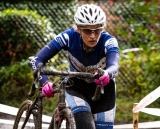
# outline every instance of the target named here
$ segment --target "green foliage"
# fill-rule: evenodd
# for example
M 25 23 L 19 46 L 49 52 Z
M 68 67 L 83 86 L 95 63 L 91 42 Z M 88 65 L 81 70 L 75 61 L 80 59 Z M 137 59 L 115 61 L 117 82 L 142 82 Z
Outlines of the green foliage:
M 4 66 L 0 67 L 0 75 L 1 73 L 0 83 L 1 87 L 0 88 L 0 103 L 7 104 L 5 105 L 10 105 L 15 107 L 19 107 L 22 102 L 27 99 L 32 99 L 28 97 L 28 93 L 31 87 L 33 80 L 33 73 L 29 65 L 29 61 L 27 60 L 23 60 L 20 62 L 14 63 L 9 66 Z M 44 114 L 46 114 L 51 115 L 56 104 L 57 100 L 56 94 L 55 97 L 50 99 L 44 99 Z M 52 80 L 53 82 L 55 81 L 53 80 Z
M 117 24 L 116 28 L 116 32 L 118 36 L 120 36 L 121 45 L 123 48 L 131 48 L 138 47 L 143 48 L 143 51 L 137 52 L 129 52 L 127 55 L 128 58 L 121 57 L 119 74 L 117 78 L 117 104 L 116 121 L 118 122 L 127 123 L 132 121 L 132 113 L 133 103 L 137 103 L 148 94 L 153 90 L 160 86 L 160 71 L 159 73 L 160 65 L 160 56 L 159 48 L 160 44 L 159 39 L 160 39 L 159 8 L 158 0 L 151 1 L 147 1 L 143 0 L 142 1 L 134 0 L 129 0 L 131 1 L 126 1 L 118 6 L 116 6 L 111 9 L 111 13 L 117 15 L 122 18 L 122 24 Z M 157 120 L 157 117 L 142 113 L 140 116 L 140 121 L 148 121 Z M 156 100 L 156 101 L 148 106 L 158 108 L 159 106 L 160 100 Z M 154 46 L 156 50 L 151 50 Z
M 26 59 L 30 56 L 35 54 L 41 46 L 42 46 L 52 38 L 53 38 L 54 33 L 53 35 L 52 25 L 50 21 L 46 17 L 42 16 L 41 16 L 35 11 L 31 11 L 26 8 L 25 10 L 11 9 L 7 9 L 0 12 L 0 31 L 1 39 L 0 56 L 1 54 L 0 61 L 0 65 L 6 66 L 10 64 L 11 62 L 16 61 L 21 61 L 22 59 Z
M 151 2 L 141 1 L 141 2 L 138 0 L 132 0 L 130 1 L 126 1 L 121 5 L 112 9 L 111 11 L 112 13 L 117 15 L 123 19 L 123 23 L 121 24 L 117 24 L 116 30 L 117 34 L 117 35 L 121 37 L 122 42 L 126 42 L 127 48 L 129 47 L 131 48 L 135 47 L 139 47 L 143 44 L 148 46 L 149 47 L 157 45 L 160 45 L 159 41 L 160 37 L 160 25 L 159 18 L 160 20 L 159 9 L 159 3 L 158 5 L 159 0 L 155 0 Z M 125 48 L 125 43 L 123 47 Z
M 132 54 L 134 53 L 128 53 L 128 58 L 122 58 L 120 62 L 120 70 L 119 75 L 117 79 L 117 106 L 117 118 L 116 116 L 117 121 L 121 121 L 120 120 L 118 120 L 123 118 L 124 122 L 131 121 L 132 121 L 132 109 L 133 103 L 137 103 L 148 94 L 159 86 L 160 86 L 160 70 L 159 72 L 160 67 L 160 63 L 159 48 L 158 48 L 154 50 L 148 49 L 147 48 L 138 53 Z M 157 119 L 157 117 L 153 116 L 145 117 L 149 114 L 143 114 L 141 115 L 140 116 L 140 121 L 158 120 Z M 156 100 L 155 102 L 149 105 L 149 107 L 159 108 L 160 104 L 160 100 Z M 125 80 L 120 79 L 122 78 L 122 77 L 127 79 Z M 127 75 L 132 75 L 132 78 Z M 126 75 L 126 71 L 128 72 Z
M 2 75 L 0 79 L 0 93 L 1 91 L 0 98 L 1 98 L 0 103 L 17 107 L 21 104 L 22 101 L 28 98 L 28 93 L 30 89 L 33 79 L 32 71 L 30 67 L 29 68 L 29 64 L 28 60 L 23 60 L 28 58 L 29 56 L 34 55 L 38 51 L 40 47 L 44 46 L 47 42 L 53 38 L 54 34 L 53 35 L 52 25 L 50 21 L 44 16 L 40 16 L 36 11 L 30 11 L 26 8 L 25 10 L 11 9 L 7 9 L 1 12 L 0 13 L 0 34 L 2 35 L 1 42 L 0 55 L 1 53 L 0 62 L 1 67 L 0 70 L 0 74 Z M 53 111 L 54 108 L 56 103 L 55 98 L 53 99 L 45 100 L 44 103 L 44 112 L 45 114 Z M 65 66 L 58 66 L 62 68 L 63 67 L 67 67 L 63 64 Z M 54 58 L 59 58 L 59 55 Z M 58 79 L 53 79 L 53 81 Z M 13 101 L 8 101 L 11 100 Z
M 44 103 L 43 113 L 48 115 L 52 116 L 54 110 L 58 101 L 58 95 L 54 95 L 54 97 L 47 99 L 49 98 L 45 98 L 44 101 L 44 102 L 43 105 Z
M 1 76 L 0 81 L 0 91 L 1 103 L 18 107 L 23 100 L 28 98 L 28 94 L 33 78 L 32 72 L 30 66 L 29 68 L 29 63 L 26 59 L 30 56 L 35 54 L 39 49 L 41 47 L 53 38 L 54 33 L 53 35 L 52 25 L 50 21 L 50 20 L 43 16 L 41 16 L 35 11 L 31 11 L 26 8 L 26 9 L 22 10 L 14 9 L 7 9 L 0 12 L 0 31 L 1 39 L 0 56 L 1 54 L 0 61 L 0 72 Z M 13 101 L 8 101 L 11 100 Z
M 19 106 L 19 102 L 20 103 L 26 98 L 29 91 L 29 89 L 33 79 L 31 68 L 28 65 L 29 62 L 25 60 L 22 60 L 22 62 L 18 63 L 11 64 L 10 66 L 4 66 L 0 67 L 0 76 L 1 74 L 0 83 L 0 99 L 1 97 L 0 102 L 1 103 L 8 105 Z

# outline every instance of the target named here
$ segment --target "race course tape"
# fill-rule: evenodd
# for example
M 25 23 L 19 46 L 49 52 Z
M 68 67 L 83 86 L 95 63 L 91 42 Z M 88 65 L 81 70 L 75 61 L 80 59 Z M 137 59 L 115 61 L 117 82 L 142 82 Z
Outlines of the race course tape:
M 148 111 L 151 112 L 154 110 L 152 108 L 152 111 L 149 109 L 144 109 L 145 107 L 153 102 L 158 98 L 160 97 L 160 85 L 159 87 L 155 89 L 155 90 L 151 92 L 140 101 L 137 105 L 135 105 L 137 106 L 132 109 L 133 113 L 136 113 L 140 111 L 146 111 L 144 112 Z M 157 113 L 152 113 L 157 115 L 159 114 Z
M 11 115 L 16 116 L 18 111 L 18 108 L 9 106 L 7 105 L 0 104 L 0 112 Z M 42 116 L 42 121 L 45 122 L 50 123 L 51 119 L 51 116 L 43 115 Z M 22 117 L 25 117 L 23 113 Z M 31 119 L 33 119 L 32 116 Z
M 143 108 L 141 111 L 141 112 L 149 114 L 156 116 L 160 116 L 160 109 L 156 108 Z

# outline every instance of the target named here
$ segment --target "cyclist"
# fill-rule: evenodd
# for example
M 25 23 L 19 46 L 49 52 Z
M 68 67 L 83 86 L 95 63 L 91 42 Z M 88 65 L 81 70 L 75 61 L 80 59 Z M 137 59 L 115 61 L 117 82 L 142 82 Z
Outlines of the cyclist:
M 75 28 L 71 28 L 64 31 L 59 34 L 35 55 L 34 59 L 30 61 L 33 71 L 39 63 L 43 63 L 45 66 L 45 63 L 63 49 L 67 52 L 69 60 L 70 66 L 70 71 L 86 72 L 93 73 L 97 75 L 96 69 L 100 67 L 105 72 L 102 76 L 97 79 L 93 80 L 77 78 L 71 78 L 74 82 L 74 86 L 67 88 L 66 97 L 66 102 L 71 108 L 74 114 L 76 123 L 77 129 L 112 129 L 114 124 L 115 111 L 116 105 L 115 103 L 116 97 L 115 81 L 114 76 L 118 73 L 119 59 L 119 50 L 118 43 L 115 37 L 104 31 L 103 29 L 106 23 L 106 16 L 102 9 L 98 6 L 93 4 L 84 4 L 78 8 L 75 14 L 74 19 L 76 26 Z M 52 85 L 55 85 L 45 75 L 41 75 L 40 81 L 43 85 L 42 92 L 46 98 L 54 97 Z M 101 95 L 98 101 L 93 102 L 91 98 L 93 97 L 97 84 L 99 87 L 104 86 L 104 94 Z

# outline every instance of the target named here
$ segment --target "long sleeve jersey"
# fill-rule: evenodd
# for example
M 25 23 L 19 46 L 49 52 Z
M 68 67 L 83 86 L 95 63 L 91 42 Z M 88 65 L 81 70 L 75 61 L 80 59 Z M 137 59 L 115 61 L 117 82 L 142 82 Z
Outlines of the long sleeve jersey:
M 45 46 L 41 49 L 31 61 L 30 63 L 33 70 L 35 70 L 36 69 L 38 64 L 41 63 L 45 64 L 45 62 L 46 62 L 54 56 L 60 51 L 63 49 L 67 52 L 69 63 L 69 70 L 72 71 L 95 73 L 98 67 L 108 71 L 110 78 L 113 78 L 116 73 L 117 75 L 118 70 L 119 58 L 119 50 L 118 43 L 115 37 L 112 36 L 108 33 L 104 31 L 101 33 L 98 42 L 95 47 L 88 52 L 85 51 L 83 47 L 83 42 L 80 33 L 77 32 L 75 28 L 71 28 L 59 34 Z M 42 75 L 40 79 L 40 81 L 42 84 L 46 82 L 48 80 L 48 76 Z

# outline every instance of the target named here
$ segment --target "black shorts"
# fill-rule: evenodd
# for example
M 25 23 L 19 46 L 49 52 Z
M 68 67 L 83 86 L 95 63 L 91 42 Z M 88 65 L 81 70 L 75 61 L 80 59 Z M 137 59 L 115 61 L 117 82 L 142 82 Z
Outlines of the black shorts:
M 114 108 L 115 107 L 116 95 L 115 86 L 115 82 L 111 79 L 109 83 L 104 87 L 104 94 L 102 94 L 100 95 L 100 99 L 94 102 L 93 103 L 92 98 L 94 94 L 96 88 L 96 84 L 94 82 L 90 83 L 88 83 L 85 81 L 81 79 L 76 78 L 72 78 L 70 79 L 74 82 L 73 86 L 69 87 L 66 88 L 68 94 L 79 97 L 86 101 L 90 105 L 91 109 L 91 111 L 93 114 L 101 112 L 108 111 Z

